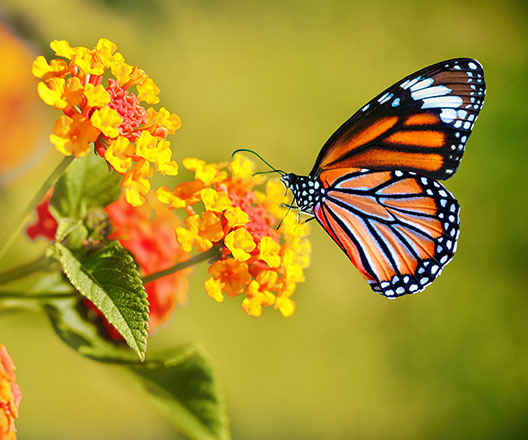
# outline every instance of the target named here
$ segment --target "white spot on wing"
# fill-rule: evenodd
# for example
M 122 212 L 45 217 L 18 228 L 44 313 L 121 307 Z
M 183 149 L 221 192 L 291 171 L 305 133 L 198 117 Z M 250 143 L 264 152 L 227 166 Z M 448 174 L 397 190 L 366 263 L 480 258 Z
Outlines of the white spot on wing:
M 421 81 L 418 82 L 411 85 L 410 86 L 411 93 L 412 92 L 431 86 L 434 82 L 434 79 L 430 78 L 426 78 Z
M 442 109 L 440 116 L 440 117 L 444 123 L 450 123 L 455 119 L 457 115 L 456 111 L 451 108 L 444 108 L 446 109 Z
M 420 77 L 415 77 L 417 78 L 407 80 L 402 83 L 400 87 L 404 89 L 407 89 L 417 83 L 420 79 Z
M 414 100 L 418 100 L 430 97 L 441 96 L 449 94 L 452 90 L 447 87 L 443 86 L 436 86 L 430 87 L 425 88 L 415 91 L 411 91 L 411 95 Z M 422 83 L 418 83 L 417 86 Z
M 435 97 L 424 99 L 423 102 L 422 109 L 429 108 L 457 108 L 461 106 L 463 102 L 462 98 L 458 96 L 454 95 L 449 96 Z
M 379 104 L 383 104 L 389 100 L 394 95 L 391 93 L 386 93 L 378 99 Z

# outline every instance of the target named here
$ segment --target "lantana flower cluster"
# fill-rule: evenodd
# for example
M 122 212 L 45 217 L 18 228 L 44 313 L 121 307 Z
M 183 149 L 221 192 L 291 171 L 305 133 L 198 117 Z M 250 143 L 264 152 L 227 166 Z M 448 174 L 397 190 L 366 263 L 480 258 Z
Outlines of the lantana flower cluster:
M 123 175 L 122 185 L 126 191 L 126 199 L 133 207 L 143 204 L 150 187 L 149 179 L 153 176 L 154 168 L 163 175 L 176 175 L 178 171 L 177 163 L 172 160 L 172 153 L 167 136 L 174 133 L 181 125 L 180 118 L 163 107 L 158 111 L 151 107 L 145 108 L 141 103 L 158 104 L 159 89 L 152 79 L 142 70 L 126 63 L 114 43 L 106 39 L 100 39 L 94 49 L 83 47 L 71 47 L 67 41 L 54 40 L 50 45 L 58 57 L 49 62 L 42 56 L 36 57 L 32 67 L 33 75 L 42 80 L 38 85 L 38 94 L 45 103 L 64 112 L 56 122 L 50 140 L 62 154 L 69 156 L 82 157 L 90 152 L 90 144 L 94 143 L 96 152 L 107 160 L 114 170 Z
M 18 386 L 15 382 L 16 377 L 14 372 L 15 366 L 4 345 L 0 343 L 0 439 L 5 440 L 16 440 L 16 435 L 15 420 L 18 416 L 18 409 L 22 395 Z
M 249 316 L 261 316 L 263 307 L 278 308 L 284 317 L 291 316 L 295 310 L 295 303 L 291 298 L 297 283 L 304 281 L 303 269 L 309 264 L 310 242 L 305 238 L 309 231 L 309 225 L 297 222 L 294 216 L 285 216 L 286 211 L 281 205 L 287 201 L 283 186 L 279 180 L 268 180 L 264 193 L 255 188 L 263 183 L 262 176 L 254 176 L 255 164 L 238 153 L 231 163 L 208 164 L 201 160 L 193 158 L 184 159 L 183 166 L 195 174 L 194 180 L 177 185 L 173 191 L 164 186 L 158 189 L 157 194 L 160 201 L 175 209 L 184 208 L 188 215 L 183 226 L 176 229 L 177 238 L 183 249 L 189 253 L 192 249 L 202 253 L 215 246 L 221 247 L 221 257 L 209 267 L 210 277 L 204 282 L 207 295 L 221 303 L 226 295 L 231 298 L 243 294 L 242 307 Z M 278 222 L 284 218 L 282 225 L 277 229 Z

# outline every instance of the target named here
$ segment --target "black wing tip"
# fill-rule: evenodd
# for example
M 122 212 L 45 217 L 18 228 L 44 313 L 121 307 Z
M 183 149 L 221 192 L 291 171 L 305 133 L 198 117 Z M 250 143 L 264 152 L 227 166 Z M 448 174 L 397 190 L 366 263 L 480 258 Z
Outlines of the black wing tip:
M 474 63 L 481 69 L 483 69 L 482 63 L 475 58 L 469 57 L 457 57 L 453 58 L 447 59 L 446 60 L 435 63 L 424 69 L 426 69 L 434 67 L 442 67 L 459 64 L 470 63 Z
M 421 262 L 415 274 L 405 275 L 396 275 L 389 281 L 384 281 L 380 283 L 372 283 L 371 287 L 373 291 L 389 299 L 395 299 L 406 295 L 419 293 L 425 290 L 428 286 L 432 284 L 435 279 L 439 277 L 446 265 L 452 260 L 454 253 L 451 253 L 443 262 L 433 259 L 428 259 Z

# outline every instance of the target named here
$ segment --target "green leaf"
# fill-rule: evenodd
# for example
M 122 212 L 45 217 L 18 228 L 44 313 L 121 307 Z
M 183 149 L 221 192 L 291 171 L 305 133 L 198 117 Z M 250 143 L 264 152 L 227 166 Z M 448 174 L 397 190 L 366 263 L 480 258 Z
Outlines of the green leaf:
M 56 235 L 56 241 L 61 242 L 67 239 L 67 243 L 66 244 L 69 249 L 78 249 L 82 247 L 85 241 L 88 236 L 88 231 L 81 220 L 70 218 L 59 218 L 57 230 Z
M 94 154 L 89 154 L 83 158 L 75 160 L 69 167 L 66 172 L 59 180 L 55 186 L 54 193 L 50 205 L 53 215 L 58 218 L 84 219 L 89 209 L 102 208 L 118 199 L 122 190 L 119 184 L 122 177 L 117 173 L 110 172 L 104 159 Z
M 64 240 L 70 234 L 83 226 L 82 220 L 71 218 L 59 218 L 57 230 L 55 235 L 56 241 L 60 242 Z
M 216 376 L 215 370 L 201 348 L 194 344 L 190 344 L 162 354 L 150 355 L 144 364 L 129 367 L 150 394 L 156 404 L 180 431 L 190 438 L 200 440 L 230 440 L 229 423 L 225 401 Z
M 54 300 L 45 305 L 45 310 L 55 331 L 62 340 L 68 345 L 82 355 L 97 361 L 112 363 L 139 363 L 137 356 L 123 343 L 109 341 L 100 325 L 87 317 L 86 312 L 86 305 L 78 299 L 73 299 L 70 298 L 61 300 Z
M 96 306 L 143 361 L 146 351 L 148 323 L 149 319 L 147 295 L 132 258 L 118 242 L 113 242 L 106 247 L 91 255 L 81 263 L 66 247 L 59 243 L 55 244 L 57 256 L 67 277 L 76 289 Z
M 109 341 L 101 333 L 100 327 L 86 316 L 86 307 L 76 299 L 65 299 L 51 301 L 45 308 L 54 329 L 64 342 L 81 354 L 97 361 L 126 365 L 133 376 L 149 393 L 154 402 L 175 426 L 189 438 L 204 440 L 230 440 L 229 423 L 225 401 L 213 366 L 201 348 L 193 343 L 164 353 L 150 354 L 142 364 L 137 358 L 125 345 Z
M 64 342 L 81 354 L 97 361 L 125 365 L 136 379 L 149 393 L 154 402 L 173 424 L 179 430 L 191 439 L 210 440 L 230 440 L 229 423 L 225 401 L 213 366 L 201 348 L 193 343 L 164 353 L 150 354 L 142 364 L 133 353 L 125 345 L 109 341 L 102 335 L 100 327 L 86 316 L 86 307 L 76 299 L 64 299 L 51 301 L 45 308 L 55 331 Z

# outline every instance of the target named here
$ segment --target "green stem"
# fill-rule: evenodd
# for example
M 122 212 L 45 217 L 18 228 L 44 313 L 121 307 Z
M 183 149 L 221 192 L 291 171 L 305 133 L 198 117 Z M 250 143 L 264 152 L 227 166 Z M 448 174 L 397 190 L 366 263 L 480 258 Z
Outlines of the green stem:
M 32 275 L 34 273 L 47 268 L 53 261 L 44 256 L 41 256 L 31 261 L 4 271 L 0 272 L 0 285 L 6 284 L 21 278 Z
M 35 300 L 39 301 L 46 300 L 58 299 L 71 298 L 78 298 L 79 294 L 76 292 L 49 292 L 45 291 L 37 293 L 25 293 L 10 291 L 0 291 L 0 300 L 8 300 L 12 299 L 17 300 Z
M 17 220 L 7 231 L 4 236 L 3 243 L 0 247 L 0 258 L 2 257 L 24 226 L 29 215 L 30 215 L 37 205 L 47 192 L 64 173 L 67 168 L 74 159 L 74 156 L 67 156 L 61 161 L 44 183 L 37 193 L 26 207 Z
M 144 285 L 146 284 L 160 278 L 174 273 L 192 266 L 200 262 L 219 257 L 221 253 L 222 245 L 216 245 L 207 251 L 196 255 L 185 261 L 177 264 L 169 268 L 149 275 L 143 278 Z

